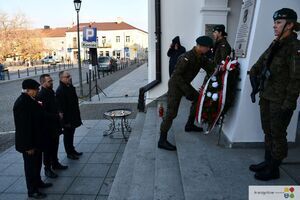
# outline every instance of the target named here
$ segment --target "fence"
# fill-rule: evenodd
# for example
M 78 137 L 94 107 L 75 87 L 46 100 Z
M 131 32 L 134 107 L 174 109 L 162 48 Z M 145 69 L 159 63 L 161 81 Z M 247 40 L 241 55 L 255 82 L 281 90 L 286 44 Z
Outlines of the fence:
M 0 80 L 10 80 L 13 75 L 14 77 L 14 79 L 22 78 L 28 76 L 53 72 L 72 68 L 74 67 L 73 63 L 58 63 L 60 64 L 52 65 L 43 65 L 31 67 L 28 67 L 25 69 L 20 70 L 20 69 L 17 70 L 12 72 L 7 69 L 3 70 L 2 73 L 2 79 Z

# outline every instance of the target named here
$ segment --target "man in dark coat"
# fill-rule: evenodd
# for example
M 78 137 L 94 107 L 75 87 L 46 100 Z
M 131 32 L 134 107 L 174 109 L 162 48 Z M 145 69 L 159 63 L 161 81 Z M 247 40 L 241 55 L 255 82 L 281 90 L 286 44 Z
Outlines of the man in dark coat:
M 178 57 L 182 54 L 186 52 L 186 51 L 185 47 L 181 46 L 180 40 L 179 36 L 176 36 L 172 41 L 172 42 L 169 49 L 167 53 L 167 56 L 170 57 L 169 64 L 169 72 L 170 78 L 175 68 L 175 66 L 177 62 Z
M 43 112 L 42 107 L 35 99 L 39 89 L 39 83 L 32 79 L 27 79 L 22 82 L 22 87 L 23 91 L 14 104 L 13 111 L 15 126 L 15 146 L 17 151 L 23 154 L 26 183 L 28 192 L 28 196 L 34 198 L 38 199 L 45 198 L 47 195 L 43 193 L 39 192 L 39 188 L 43 188 L 53 186 L 49 183 L 44 183 L 41 179 L 40 173 L 42 160 L 41 153 L 41 149 L 43 144 L 42 140 L 43 136 L 43 122 L 44 116 Z
M 195 118 L 196 112 L 196 106 L 199 94 L 190 83 L 196 76 L 202 67 L 210 76 L 214 71 L 214 67 L 213 62 L 208 59 L 205 55 L 210 49 L 213 44 L 213 42 L 211 38 L 207 36 L 200 36 L 196 41 L 197 45 L 191 50 L 185 53 L 179 57 L 177 62 L 176 67 L 168 83 L 168 92 L 167 107 L 166 116 L 164 117 L 160 127 L 160 138 L 158 144 L 158 148 L 167 149 L 165 150 L 175 151 L 176 147 L 167 141 L 167 135 L 170 128 L 172 124 L 173 120 L 177 115 L 181 99 L 184 95 L 188 100 L 192 101 L 189 117 L 185 127 L 185 132 L 196 131 L 200 132 L 204 130 L 203 129 L 194 125 Z
M 45 175 L 50 178 L 55 178 L 58 176 L 51 170 L 51 165 L 53 169 L 67 169 L 67 166 L 64 166 L 59 163 L 57 155 L 58 154 L 59 138 L 61 132 L 60 122 L 60 118 L 62 119 L 62 115 L 60 116 L 58 110 L 54 92 L 53 89 L 53 80 L 49 74 L 44 74 L 40 76 L 41 89 L 37 96 L 37 100 L 42 101 L 42 106 L 45 112 L 44 130 L 45 134 L 45 148 L 44 152 L 43 157 Z
M 220 65 L 222 61 L 225 61 L 226 57 L 231 55 L 231 47 L 228 42 L 226 38 L 227 34 L 225 31 L 225 26 L 223 25 L 216 25 L 213 29 L 213 36 L 215 40 L 215 42 L 213 50 L 214 60 L 215 64 Z
M 59 112 L 63 114 L 63 124 L 64 144 L 67 155 L 69 159 L 77 160 L 82 153 L 75 150 L 74 144 L 74 137 L 75 129 L 81 125 L 82 123 L 80 114 L 78 98 L 76 92 L 75 88 L 72 84 L 71 79 L 71 75 L 66 71 L 61 71 L 59 74 L 60 83 L 56 91 L 56 95 L 57 99 Z

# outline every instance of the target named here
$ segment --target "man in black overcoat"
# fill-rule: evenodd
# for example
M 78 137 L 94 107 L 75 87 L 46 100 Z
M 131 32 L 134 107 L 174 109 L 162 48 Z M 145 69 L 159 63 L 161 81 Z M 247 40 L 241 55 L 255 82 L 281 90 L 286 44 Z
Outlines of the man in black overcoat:
M 22 93 L 17 99 L 14 104 L 13 111 L 15 126 L 15 146 L 17 151 L 23 154 L 26 182 L 28 193 L 28 197 L 30 197 L 38 199 L 45 198 L 47 195 L 43 193 L 39 192 L 39 188 L 45 188 L 53 185 L 50 183 L 44 183 L 41 179 L 40 172 L 41 168 L 40 168 L 42 159 L 41 154 L 42 143 L 43 133 L 43 123 L 44 115 L 41 104 L 35 99 L 39 89 L 39 83 L 32 79 L 27 79 L 22 82 Z
M 64 142 L 65 150 L 69 159 L 75 160 L 79 159 L 79 156 L 82 155 L 82 152 L 76 152 L 74 145 L 74 137 L 75 129 L 81 125 L 82 123 L 80 114 L 78 98 L 76 92 L 75 87 L 72 85 L 71 76 L 68 71 L 61 71 L 59 74 L 60 83 L 56 91 L 56 97 L 57 99 L 59 112 L 63 114 L 63 126 Z
M 67 169 L 68 167 L 63 165 L 58 162 L 58 156 L 57 158 L 59 143 L 59 137 L 61 133 L 60 119 L 62 118 L 62 114 L 60 117 L 58 110 L 55 96 L 55 92 L 53 90 L 53 80 L 49 74 L 42 74 L 40 77 L 41 89 L 37 96 L 37 99 L 42 102 L 42 106 L 45 112 L 44 131 L 45 135 L 44 140 L 45 146 L 44 144 L 43 157 L 45 175 L 50 178 L 55 178 L 58 176 L 51 170 L 51 165 L 53 169 Z

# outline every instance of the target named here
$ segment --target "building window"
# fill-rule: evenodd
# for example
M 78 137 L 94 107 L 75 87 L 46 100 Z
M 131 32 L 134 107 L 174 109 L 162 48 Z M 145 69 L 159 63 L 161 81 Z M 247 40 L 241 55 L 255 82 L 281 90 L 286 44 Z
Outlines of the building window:
M 119 60 L 120 58 L 120 51 L 117 51 L 116 54 L 116 56 Z
M 116 43 L 120 43 L 120 36 L 116 36 Z
M 130 41 L 130 36 L 126 36 L 126 42 L 129 43 Z
M 73 48 L 78 48 L 77 45 L 77 38 L 75 37 L 73 37 Z
M 99 52 L 100 56 L 103 56 L 103 51 L 101 51 Z
M 103 47 L 105 45 L 106 41 L 106 36 L 102 36 L 102 41 Z
M 109 51 L 106 51 L 106 56 L 109 56 Z

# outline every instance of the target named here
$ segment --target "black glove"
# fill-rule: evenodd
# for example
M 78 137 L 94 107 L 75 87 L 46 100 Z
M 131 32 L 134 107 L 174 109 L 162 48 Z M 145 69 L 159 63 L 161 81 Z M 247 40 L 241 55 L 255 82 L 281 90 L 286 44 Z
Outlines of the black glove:
M 199 94 L 194 88 L 191 92 L 186 95 L 186 99 L 190 101 L 197 101 L 198 99 Z
M 257 77 L 255 76 L 251 76 L 250 74 L 249 78 L 250 76 L 250 81 L 252 88 L 252 90 L 251 95 L 250 93 L 252 103 L 255 103 L 256 101 L 255 96 L 259 91 L 259 82 Z

